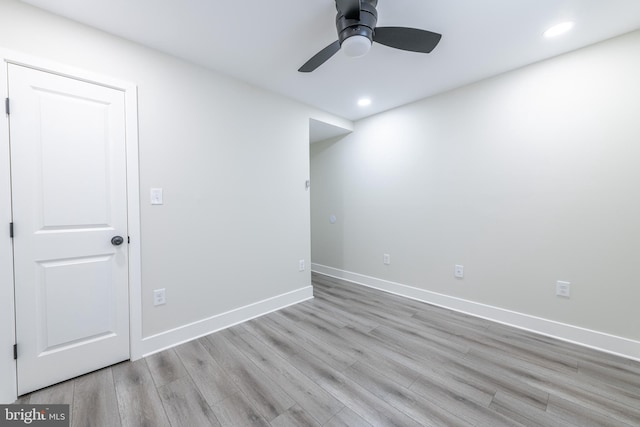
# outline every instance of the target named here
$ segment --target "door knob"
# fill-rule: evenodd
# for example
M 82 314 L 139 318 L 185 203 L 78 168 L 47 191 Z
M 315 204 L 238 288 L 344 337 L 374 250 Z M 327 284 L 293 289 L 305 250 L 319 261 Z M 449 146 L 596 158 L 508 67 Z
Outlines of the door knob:
M 124 241 L 123 237 L 119 236 L 113 236 L 111 240 L 112 245 L 117 246 L 121 245 Z

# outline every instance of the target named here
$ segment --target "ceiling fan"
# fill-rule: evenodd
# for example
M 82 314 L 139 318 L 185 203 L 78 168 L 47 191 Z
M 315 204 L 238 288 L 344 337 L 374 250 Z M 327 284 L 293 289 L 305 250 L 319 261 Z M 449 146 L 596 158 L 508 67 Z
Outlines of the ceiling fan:
M 303 72 L 312 72 L 330 58 L 341 49 L 349 56 L 354 57 L 362 56 L 368 52 L 373 42 L 379 43 L 390 47 L 414 52 L 429 53 L 436 47 L 443 35 L 420 29 L 401 27 L 376 27 L 377 19 L 376 7 L 379 0 L 336 0 L 336 7 L 337 11 L 336 24 L 339 39 L 323 49 L 304 64 L 298 71 Z

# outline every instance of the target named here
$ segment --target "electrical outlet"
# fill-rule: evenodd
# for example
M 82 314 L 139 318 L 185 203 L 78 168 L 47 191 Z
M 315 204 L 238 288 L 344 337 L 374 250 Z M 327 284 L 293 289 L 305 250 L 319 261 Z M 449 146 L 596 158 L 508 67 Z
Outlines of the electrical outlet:
M 390 254 L 383 254 L 383 263 L 386 265 L 390 265 L 391 260 L 390 259 Z
M 299 271 L 301 272 L 305 270 L 305 261 L 304 259 L 300 259 L 299 262 Z
M 569 282 L 561 281 L 557 281 L 556 284 L 556 296 L 564 297 L 566 298 L 570 298 L 571 283 Z
M 456 278 L 463 278 L 464 276 L 464 266 L 460 265 L 455 265 L 455 267 L 454 274 Z
M 153 291 L 153 300 L 154 306 L 156 306 L 166 304 L 166 295 L 164 287 L 163 289 L 157 289 Z

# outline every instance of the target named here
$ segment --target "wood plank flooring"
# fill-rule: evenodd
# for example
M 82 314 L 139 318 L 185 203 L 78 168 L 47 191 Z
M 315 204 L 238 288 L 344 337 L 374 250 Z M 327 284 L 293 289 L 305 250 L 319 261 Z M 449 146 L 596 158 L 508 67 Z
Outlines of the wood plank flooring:
M 599 352 L 316 274 L 312 275 L 315 299 L 299 304 L 134 362 L 126 362 L 21 397 L 20 403 L 71 403 L 72 426 L 273 426 L 357 426 L 640 426 L 640 363 Z

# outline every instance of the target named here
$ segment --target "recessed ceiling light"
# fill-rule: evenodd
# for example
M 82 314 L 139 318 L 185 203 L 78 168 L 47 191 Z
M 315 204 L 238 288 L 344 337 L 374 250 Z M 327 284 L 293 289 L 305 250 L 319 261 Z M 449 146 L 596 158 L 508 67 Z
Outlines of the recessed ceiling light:
M 357 104 L 361 107 L 369 106 L 371 103 L 371 99 L 367 98 L 362 98 L 358 100 Z
M 564 22 L 554 26 L 548 29 L 543 33 L 545 37 L 549 38 L 557 36 L 567 32 L 573 28 L 574 26 L 574 22 L 568 21 L 569 22 Z

